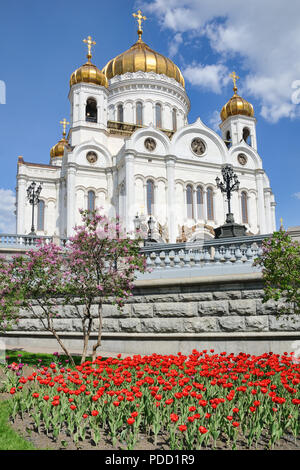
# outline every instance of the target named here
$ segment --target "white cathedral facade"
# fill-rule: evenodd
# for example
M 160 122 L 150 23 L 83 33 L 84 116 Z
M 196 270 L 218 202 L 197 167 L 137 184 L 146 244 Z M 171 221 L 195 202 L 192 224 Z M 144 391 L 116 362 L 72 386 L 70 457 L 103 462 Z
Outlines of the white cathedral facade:
M 65 133 L 66 119 L 62 138 L 51 150 L 49 164 L 28 163 L 20 156 L 18 160 L 16 213 L 18 234 L 28 234 L 31 230 L 32 208 L 27 197 L 27 189 L 33 180 L 43 185 L 34 223 L 37 235 L 65 237 L 72 235 L 74 226 L 81 222 L 80 209 L 92 209 L 100 207 L 111 217 L 120 216 L 123 227 L 134 236 L 136 215 L 145 229 L 150 214 L 154 222 L 153 237 L 159 242 L 173 243 L 214 237 L 213 229 L 224 224 L 227 207 L 225 196 L 217 187 L 215 179 L 221 176 L 222 165 L 231 164 L 240 181 L 239 190 L 233 193 L 231 204 L 235 222 L 246 226 L 248 234 L 266 234 L 275 231 L 275 200 L 257 148 L 256 121 L 252 105 L 238 95 L 234 76 L 234 94 L 221 111 L 221 136 L 205 125 L 199 117 L 194 123 L 188 123 L 190 102 L 186 92 L 184 79 L 178 67 L 169 59 L 151 49 L 142 39 L 142 28 L 139 20 L 138 41 L 129 49 L 112 60 L 100 71 L 91 61 L 91 47 L 94 43 L 90 37 L 86 40 L 88 47 L 87 62 L 71 74 L 69 96 L 70 105 L 69 132 Z

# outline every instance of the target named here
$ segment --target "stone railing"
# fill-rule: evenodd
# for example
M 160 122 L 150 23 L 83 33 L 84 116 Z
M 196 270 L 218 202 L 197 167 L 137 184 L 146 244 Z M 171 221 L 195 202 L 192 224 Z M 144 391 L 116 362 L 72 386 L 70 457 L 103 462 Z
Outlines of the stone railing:
M 159 277 L 181 277 L 215 274 L 219 271 L 222 274 L 233 272 L 240 273 L 259 271 L 260 267 L 253 267 L 254 258 L 260 257 L 262 241 L 270 235 L 263 235 L 261 236 L 250 236 L 248 237 L 206 240 L 200 243 L 160 244 L 150 244 L 145 246 L 141 250 L 147 258 L 147 267 L 152 271 L 137 278 L 151 279 Z
M 216 239 L 174 244 L 166 244 L 152 243 L 142 247 L 141 251 L 146 257 L 149 270 L 146 274 L 138 274 L 138 279 L 147 279 L 189 277 L 208 275 L 257 272 L 261 268 L 252 266 L 254 259 L 260 256 L 262 241 L 270 235 L 262 235 L 260 236 L 251 236 L 236 238 Z M 41 236 L 23 235 L 0 234 L 0 252 L 20 251 L 35 247 L 40 238 L 47 243 L 55 243 L 63 247 L 67 242 L 67 238 Z
M 42 236 L 30 235 L 6 234 L 0 233 L 0 249 L 11 248 L 26 248 L 30 246 L 36 246 L 38 241 L 38 240 L 42 239 L 45 243 L 50 243 L 54 240 L 52 236 Z

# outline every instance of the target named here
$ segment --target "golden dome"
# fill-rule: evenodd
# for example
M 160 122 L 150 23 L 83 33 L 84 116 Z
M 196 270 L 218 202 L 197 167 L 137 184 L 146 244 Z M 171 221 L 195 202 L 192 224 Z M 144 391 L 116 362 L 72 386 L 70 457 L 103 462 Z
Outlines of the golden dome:
M 59 157 L 63 157 L 64 153 L 64 148 L 68 145 L 68 141 L 63 137 L 58 143 L 51 148 L 50 153 L 50 157 L 52 158 Z
M 87 57 L 88 61 L 79 68 L 73 72 L 70 78 L 70 87 L 75 84 L 83 82 L 91 83 L 108 88 L 108 82 L 106 77 L 104 73 L 100 70 L 93 64 L 91 62 L 92 55 L 91 52 L 91 47 L 97 43 L 92 40 L 91 36 L 88 36 L 88 38 L 83 40 L 87 45 L 88 51 Z
M 79 68 L 73 72 L 70 78 L 70 87 L 75 84 L 83 82 L 92 83 L 101 86 L 108 87 L 108 82 L 105 74 L 89 61 L 83 65 Z
M 51 148 L 50 153 L 50 157 L 53 158 L 59 157 L 63 157 L 65 147 L 68 146 L 68 140 L 64 137 L 66 137 L 66 127 L 69 122 L 68 123 L 65 117 L 63 121 L 60 121 L 60 125 L 61 123 L 63 128 L 62 138 L 58 143 Z
M 153 50 L 139 37 L 138 41 L 129 49 L 108 62 L 106 66 L 103 68 L 103 72 L 106 76 L 108 80 L 115 76 L 124 74 L 128 72 L 135 72 L 139 71 L 148 72 L 153 72 L 159 74 L 163 74 L 174 79 L 184 87 L 185 83 L 184 79 L 180 70 L 171 60 Z
M 250 117 L 254 117 L 254 109 L 251 103 L 246 100 L 237 94 L 237 90 L 236 81 L 239 77 L 238 78 L 234 71 L 231 75 L 233 79 L 234 85 L 233 91 L 234 89 L 234 94 L 230 100 L 224 105 L 221 111 L 220 116 L 223 123 L 228 117 L 238 115 L 244 115 Z

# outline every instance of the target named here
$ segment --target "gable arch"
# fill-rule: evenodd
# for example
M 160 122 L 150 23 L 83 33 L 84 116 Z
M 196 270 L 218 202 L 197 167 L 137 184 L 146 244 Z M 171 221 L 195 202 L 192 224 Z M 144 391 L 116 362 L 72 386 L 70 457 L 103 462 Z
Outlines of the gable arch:
M 145 153 L 151 155 L 164 155 L 169 154 L 170 141 L 166 135 L 161 131 L 151 126 L 146 128 L 137 129 L 125 143 L 125 150 L 132 150 L 135 152 Z M 145 148 L 144 142 L 147 137 L 153 138 L 156 142 L 156 148 L 151 152 Z
M 74 149 L 73 156 L 75 162 L 81 165 L 89 165 L 86 159 L 86 155 L 88 151 L 93 151 L 97 153 L 98 158 L 97 162 L 92 166 L 97 167 L 112 167 L 112 158 L 111 154 L 107 148 L 101 144 L 94 139 L 89 140 L 91 141 L 86 141 L 79 145 Z
M 231 147 L 229 150 L 229 159 L 228 163 L 232 163 L 235 167 L 239 167 L 242 169 L 262 169 L 262 160 L 261 158 L 255 149 L 244 142 L 243 142 Z M 241 165 L 238 161 L 238 154 L 245 154 L 247 158 L 247 162 L 245 165 Z
M 175 132 L 171 141 L 170 152 L 176 156 L 180 157 L 184 156 L 188 158 L 199 158 L 199 162 L 203 161 L 217 163 L 225 163 L 227 159 L 228 150 L 222 138 L 215 132 L 202 123 L 199 117 L 195 123 L 182 127 Z M 203 155 L 199 156 L 194 154 L 191 148 L 191 141 L 197 137 L 201 138 L 205 143 L 206 149 Z

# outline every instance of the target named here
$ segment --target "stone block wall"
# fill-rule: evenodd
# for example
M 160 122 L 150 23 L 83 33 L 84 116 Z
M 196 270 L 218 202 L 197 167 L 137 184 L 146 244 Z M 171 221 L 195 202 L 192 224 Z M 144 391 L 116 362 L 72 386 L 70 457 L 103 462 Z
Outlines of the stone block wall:
M 273 300 L 263 304 L 263 286 L 260 273 L 255 274 L 201 278 L 143 281 L 137 281 L 133 295 L 120 313 L 116 306 L 106 303 L 103 308 L 103 347 L 106 351 L 148 354 L 153 352 L 164 353 L 190 352 L 194 348 L 211 348 L 224 350 L 230 348 L 230 352 L 241 351 L 256 353 L 271 350 L 280 352 L 292 349 L 295 341 L 300 340 L 300 316 L 287 315 L 277 318 L 278 306 Z M 7 334 L 5 339 L 9 344 L 39 345 L 53 344 L 53 339 L 44 331 L 38 320 L 34 319 L 29 312 L 22 311 L 18 331 Z M 60 317 L 55 320 L 57 330 L 72 349 L 80 349 L 81 339 L 81 322 L 77 314 L 82 306 L 60 306 Z M 97 321 L 92 336 L 96 337 Z

